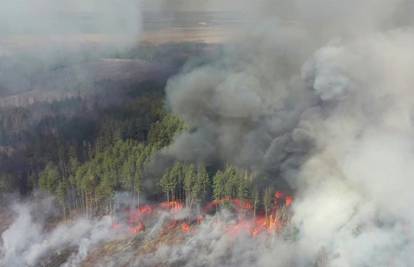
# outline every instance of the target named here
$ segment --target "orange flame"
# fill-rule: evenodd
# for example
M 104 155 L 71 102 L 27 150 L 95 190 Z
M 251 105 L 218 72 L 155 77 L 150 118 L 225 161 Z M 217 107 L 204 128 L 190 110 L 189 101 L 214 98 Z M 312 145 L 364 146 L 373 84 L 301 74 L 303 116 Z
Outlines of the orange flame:
M 293 201 L 293 197 L 289 195 L 287 197 L 286 195 L 285 202 L 285 206 L 288 207 L 292 205 Z
M 240 210 L 251 210 L 253 209 L 253 205 L 250 201 L 246 200 L 238 199 L 232 199 L 228 197 L 224 197 L 226 198 L 211 201 L 211 202 L 206 205 L 203 210 L 206 212 L 208 212 L 213 209 L 218 207 L 226 203 L 228 203 L 232 205 L 235 209 Z
M 129 228 L 129 232 L 135 235 L 136 235 L 144 231 L 145 231 L 145 225 L 141 222 L 139 222 L 138 225 L 134 226 L 130 226 Z
M 183 234 L 184 233 L 189 233 L 191 230 L 191 228 L 189 224 L 185 223 L 184 222 L 181 226 Z
M 163 202 L 160 204 L 160 208 L 171 210 L 173 212 L 178 212 L 183 209 L 183 204 L 181 202 L 175 201 L 166 201 L 168 202 Z
M 208 212 L 212 209 L 224 204 L 230 204 L 233 212 L 237 215 L 237 219 L 236 223 L 229 225 L 222 221 L 217 217 L 215 222 L 225 226 L 226 231 L 230 236 L 235 237 L 245 232 L 254 238 L 264 233 L 270 234 L 279 232 L 288 221 L 288 209 L 293 203 L 293 197 L 282 192 L 278 191 L 274 193 L 274 207 L 265 218 L 261 210 L 258 217 L 253 217 L 253 205 L 250 201 L 241 199 L 233 199 L 228 197 L 210 202 L 204 208 L 204 212 Z M 183 203 L 178 201 L 167 201 L 156 205 L 149 205 L 147 204 L 140 206 L 136 209 L 128 212 L 127 222 L 115 221 L 112 225 L 112 229 L 119 229 L 126 226 L 130 233 L 135 235 L 145 231 L 145 221 L 147 217 L 152 216 L 159 209 L 167 210 L 173 213 L 181 211 L 184 207 Z M 201 214 L 196 216 L 187 218 L 180 220 L 170 219 L 163 228 L 163 233 L 180 230 L 183 233 L 192 233 L 196 226 L 202 224 L 205 218 L 205 214 Z
M 153 212 L 153 208 L 149 205 L 144 205 L 140 207 L 139 206 L 139 210 L 140 214 L 145 215 L 151 214 Z
M 237 208 L 242 209 L 249 210 L 253 209 L 253 206 L 251 202 L 246 200 L 234 199 L 230 201 L 232 202 L 232 204 Z

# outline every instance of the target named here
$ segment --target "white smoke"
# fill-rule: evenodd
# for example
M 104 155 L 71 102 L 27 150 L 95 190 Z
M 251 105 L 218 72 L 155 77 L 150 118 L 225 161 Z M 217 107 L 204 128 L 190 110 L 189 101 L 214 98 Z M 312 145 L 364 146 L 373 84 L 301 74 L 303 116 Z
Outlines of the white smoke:
M 35 211 L 32 205 L 22 204 L 14 204 L 13 209 L 17 216 L 15 220 L 1 236 L 0 259 L 0 266 L 12 266 L 16 267 L 31 266 L 39 266 L 43 258 L 51 258 L 53 253 L 60 253 L 66 249 L 70 249 L 71 255 L 63 266 L 79 266 L 82 260 L 87 256 L 90 249 L 95 245 L 104 240 L 108 241 L 117 238 L 116 232 L 112 232 L 112 220 L 108 217 L 93 220 L 81 218 L 71 222 L 60 224 L 56 227 L 48 226 L 44 223 L 34 219 L 33 214 Z M 44 204 L 41 208 L 47 208 Z

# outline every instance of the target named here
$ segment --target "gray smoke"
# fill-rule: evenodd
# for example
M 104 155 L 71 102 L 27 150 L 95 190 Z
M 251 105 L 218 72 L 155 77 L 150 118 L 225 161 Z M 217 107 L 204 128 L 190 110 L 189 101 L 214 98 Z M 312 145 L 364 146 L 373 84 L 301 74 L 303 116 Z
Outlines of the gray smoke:
M 413 248 L 412 228 L 414 220 L 412 209 L 412 167 L 414 162 L 413 137 L 413 102 L 412 97 L 414 58 L 414 34 L 412 17 L 413 5 L 412 1 L 357 1 L 298 0 L 290 1 L 265 1 L 252 11 L 257 18 L 243 37 L 221 53 L 219 57 L 196 68 L 189 68 L 169 82 L 167 89 L 168 104 L 173 112 L 181 116 L 193 129 L 177 137 L 173 145 L 163 153 L 182 160 L 203 160 L 213 162 L 231 163 L 269 174 L 275 183 L 287 182 L 296 193 L 293 222 L 299 232 L 294 249 L 284 250 L 283 257 L 292 263 L 281 266 L 311 266 L 321 254 L 325 255 L 325 266 L 411 266 L 414 262 L 410 252 Z M 278 250 L 271 250 L 277 263 Z

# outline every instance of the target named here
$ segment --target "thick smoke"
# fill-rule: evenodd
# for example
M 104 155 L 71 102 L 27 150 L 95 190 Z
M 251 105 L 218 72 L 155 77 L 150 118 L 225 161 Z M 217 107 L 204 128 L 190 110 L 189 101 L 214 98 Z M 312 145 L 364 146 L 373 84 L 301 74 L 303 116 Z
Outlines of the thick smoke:
M 68 258 L 62 266 L 79 266 L 82 261 L 86 258 L 90 249 L 99 242 L 112 240 L 118 237 L 111 229 L 112 221 L 110 217 L 104 217 L 98 220 L 80 219 L 53 227 L 53 225 L 48 225 L 46 220 L 50 217 L 53 206 L 51 201 L 44 201 L 39 207 L 26 203 L 14 203 L 13 210 L 16 214 L 15 220 L 1 236 L 0 257 L 0 266 L 13 266 L 17 267 L 30 266 L 47 266 L 55 264 L 47 261 L 61 254 L 68 253 Z M 38 209 L 42 210 L 41 214 Z
M 162 153 L 174 158 L 189 161 L 194 160 L 225 164 L 229 162 L 270 176 L 275 184 L 286 183 L 295 193 L 292 223 L 284 232 L 271 238 L 241 236 L 231 239 L 215 218 L 207 219 L 194 235 L 180 243 L 164 244 L 145 256 L 130 252 L 119 255 L 120 263 L 127 257 L 131 266 L 173 265 L 178 266 L 397 266 L 412 266 L 414 245 L 412 232 L 414 216 L 411 206 L 414 200 L 411 192 L 414 157 L 413 97 L 412 92 L 414 63 L 413 5 L 411 1 L 397 0 L 340 1 L 316 0 L 292 0 L 288 1 L 262 1 L 248 6 L 253 20 L 241 40 L 225 47 L 218 57 L 196 68 L 187 67 L 167 85 L 168 106 L 191 126 L 191 130 L 177 137 L 173 145 Z M 34 263 L 40 256 L 42 249 L 60 246 L 53 232 L 45 234 L 32 223 L 26 208 L 17 208 L 21 215 L 3 235 L 2 260 L 9 266 Z M 76 232 L 76 241 L 101 223 L 83 228 L 76 223 L 63 232 Z M 18 229 L 28 226 L 32 229 L 26 238 L 20 238 Z M 101 266 L 120 266 L 115 258 Z M 84 259 L 83 253 L 74 253 L 73 262 Z M 41 237 L 50 243 L 42 245 Z M 87 230 L 77 232 L 78 227 Z M 76 242 L 70 237 L 67 242 Z
M 264 15 L 255 21 L 242 41 L 225 50 L 218 58 L 199 67 L 187 69 L 169 82 L 167 93 L 169 107 L 192 127 L 192 131 L 178 136 L 175 142 L 165 153 L 181 160 L 204 160 L 212 162 L 231 163 L 271 175 L 274 183 L 287 182 L 296 193 L 297 200 L 294 209 L 293 223 L 298 229 L 298 239 L 290 249 L 284 243 L 282 266 L 312 266 L 322 254 L 325 261 L 317 266 L 411 266 L 414 262 L 410 252 L 413 248 L 412 228 L 414 219 L 410 205 L 413 201 L 411 192 L 414 157 L 413 150 L 413 99 L 412 95 L 414 59 L 414 33 L 412 19 L 413 4 L 409 1 L 324 1 L 297 1 L 272 1 L 259 6 L 254 12 Z M 274 262 L 261 264 L 267 266 L 277 264 L 278 246 L 268 252 L 275 257 Z M 264 6 L 272 6 L 276 12 L 267 11 L 263 12 Z M 277 9 L 281 3 L 284 9 Z M 247 252 L 247 249 L 233 257 Z

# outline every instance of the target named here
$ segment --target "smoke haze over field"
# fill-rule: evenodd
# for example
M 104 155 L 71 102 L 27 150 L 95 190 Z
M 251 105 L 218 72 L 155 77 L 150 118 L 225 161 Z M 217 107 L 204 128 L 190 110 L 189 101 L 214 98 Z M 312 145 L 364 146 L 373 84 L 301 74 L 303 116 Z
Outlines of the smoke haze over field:
M 86 87 L 93 82 L 91 77 L 86 74 L 91 71 L 89 67 L 82 63 L 87 60 L 98 59 L 115 52 L 123 50 L 137 43 L 140 37 L 141 29 L 141 9 L 138 1 L 132 0 L 115 1 L 111 0 L 95 1 L 97 0 L 75 1 L 61 0 L 57 1 L 47 0 L 34 1 L 12 0 L 2 0 L 0 6 L 0 97 L 28 91 L 36 91 L 37 96 L 43 91 L 75 91 L 76 87 Z
M 34 1 L 25 1 L 19 0 L 15 1 L 3 0 L 1 4 L 0 17 L 0 32 L 2 36 L 20 34 L 38 35 L 81 34 L 102 34 L 125 35 L 131 38 L 136 38 L 140 30 L 140 9 L 137 1 L 129 0 L 116 1 L 110 0 L 97 1 L 93 0 L 82 1 L 78 0 L 72 1 L 63 0 L 55 1 L 48 0 Z

